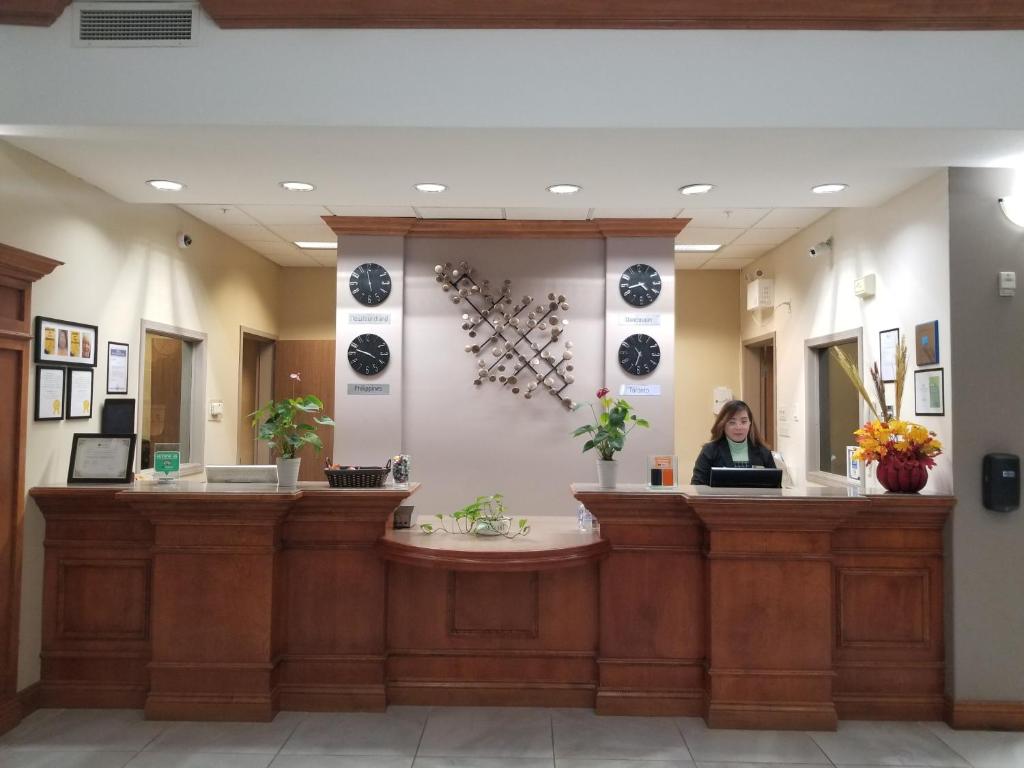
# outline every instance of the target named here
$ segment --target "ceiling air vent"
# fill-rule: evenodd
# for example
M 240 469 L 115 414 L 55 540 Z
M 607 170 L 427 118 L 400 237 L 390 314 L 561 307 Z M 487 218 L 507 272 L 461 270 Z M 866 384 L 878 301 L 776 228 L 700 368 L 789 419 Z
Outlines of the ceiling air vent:
M 81 2 L 74 5 L 77 21 L 75 28 L 75 44 L 81 46 L 128 47 L 192 46 L 196 44 L 198 13 L 195 3 L 169 2 Z

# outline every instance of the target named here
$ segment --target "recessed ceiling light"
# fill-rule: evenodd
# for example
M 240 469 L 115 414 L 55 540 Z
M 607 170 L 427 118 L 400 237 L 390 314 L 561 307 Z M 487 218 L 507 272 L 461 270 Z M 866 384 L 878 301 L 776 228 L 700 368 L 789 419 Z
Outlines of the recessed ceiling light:
M 427 193 L 440 193 L 445 191 L 449 188 L 447 185 L 440 183 L 418 183 L 414 185 L 416 190 Z
M 280 186 L 289 191 L 297 191 L 306 192 L 315 190 L 315 185 L 306 182 L 294 181 L 284 181 L 280 182 Z
M 164 191 L 181 191 L 186 186 L 182 183 L 170 180 L 152 179 L 145 182 L 157 190 Z
M 581 191 L 582 187 L 578 185 L 561 183 L 563 184 L 555 184 L 547 187 L 548 191 L 554 194 L 563 195 L 569 195 L 577 193 Z
M 337 247 L 337 241 L 294 241 L 294 244 L 299 247 L 305 249 L 328 250 L 335 250 Z
M 723 246 L 720 244 L 676 244 L 674 247 L 675 252 L 687 252 L 710 253 L 718 251 Z
M 830 194 L 840 192 L 847 189 L 848 185 L 843 183 L 826 183 L 828 184 L 823 184 L 812 187 L 811 191 L 817 194 Z
M 714 184 L 704 183 L 697 183 L 683 186 L 679 190 L 680 194 L 687 195 L 704 194 L 709 192 L 715 188 Z

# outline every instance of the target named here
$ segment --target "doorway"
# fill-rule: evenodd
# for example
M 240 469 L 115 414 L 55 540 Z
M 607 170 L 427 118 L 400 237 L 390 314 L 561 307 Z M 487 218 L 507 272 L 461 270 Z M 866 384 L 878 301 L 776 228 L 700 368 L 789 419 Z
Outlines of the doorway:
M 776 399 L 775 333 L 744 341 L 743 364 L 743 398 L 750 407 L 765 442 L 772 450 L 777 450 Z
M 237 464 L 271 464 L 270 447 L 257 439 L 257 430 L 252 424 L 249 415 L 273 398 L 275 337 L 269 334 L 241 327 L 240 347 L 239 410 L 237 448 Z

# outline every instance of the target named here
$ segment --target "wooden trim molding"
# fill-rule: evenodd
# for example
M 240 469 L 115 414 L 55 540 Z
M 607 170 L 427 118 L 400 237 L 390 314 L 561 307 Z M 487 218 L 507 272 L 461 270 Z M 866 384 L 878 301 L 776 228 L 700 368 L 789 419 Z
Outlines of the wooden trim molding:
M 853 4 L 842 0 L 791 0 L 785 3 L 768 3 L 739 0 L 610 0 L 598 3 L 575 0 L 435 0 L 429 4 L 418 0 L 200 0 L 204 8 L 222 28 L 441 28 L 600 29 L 756 29 L 865 30 L 989 30 L 1024 29 L 1024 5 L 1006 0 L 865 0 Z
M 60 16 L 65 8 L 70 4 L 72 0 L 0 0 L 0 24 L 39 26 L 51 26 Z
M 1024 731 L 1024 701 L 986 701 L 956 700 L 946 697 L 946 721 L 953 729 L 980 730 L 1005 730 Z
M 338 235 L 366 235 L 375 236 L 394 235 L 418 237 L 455 238 L 539 238 L 562 239 L 597 239 L 611 237 L 657 237 L 674 238 L 689 223 L 690 219 L 599 219 L 584 221 L 576 220 L 432 219 L 418 219 L 410 217 L 358 217 L 326 216 L 322 220 Z

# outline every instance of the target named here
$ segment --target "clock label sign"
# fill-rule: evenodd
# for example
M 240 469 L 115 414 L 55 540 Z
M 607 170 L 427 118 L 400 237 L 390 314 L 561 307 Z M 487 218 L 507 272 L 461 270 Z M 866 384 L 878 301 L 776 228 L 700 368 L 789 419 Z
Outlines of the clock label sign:
M 376 306 L 384 302 L 390 295 L 392 288 L 391 277 L 387 269 L 376 263 L 368 262 L 357 266 L 350 275 L 349 282 L 349 288 L 352 295 L 357 301 L 365 306 Z
M 349 345 L 347 355 L 350 366 L 356 372 L 366 376 L 378 374 L 386 368 L 390 359 L 390 350 L 385 340 L 376 334 L 361 334 L 351 341 Z
M 645 334 L 632 334 L 621 342 L 618 352 L 618 360 L 621 368 L 626 372 L 635 376 L 641 376 L 652 373 L 658 366 L 660 362 L 661 353 L 659 344 L 654 338 Z
M 655 268 L 647 264 L 639 263 L 629 267 L 622 273 L 619 283 L 619 292 L 623 299 L 632 306 L 643 307 L 651 304 L 659 297 L 662 287 L 661 276 Z

